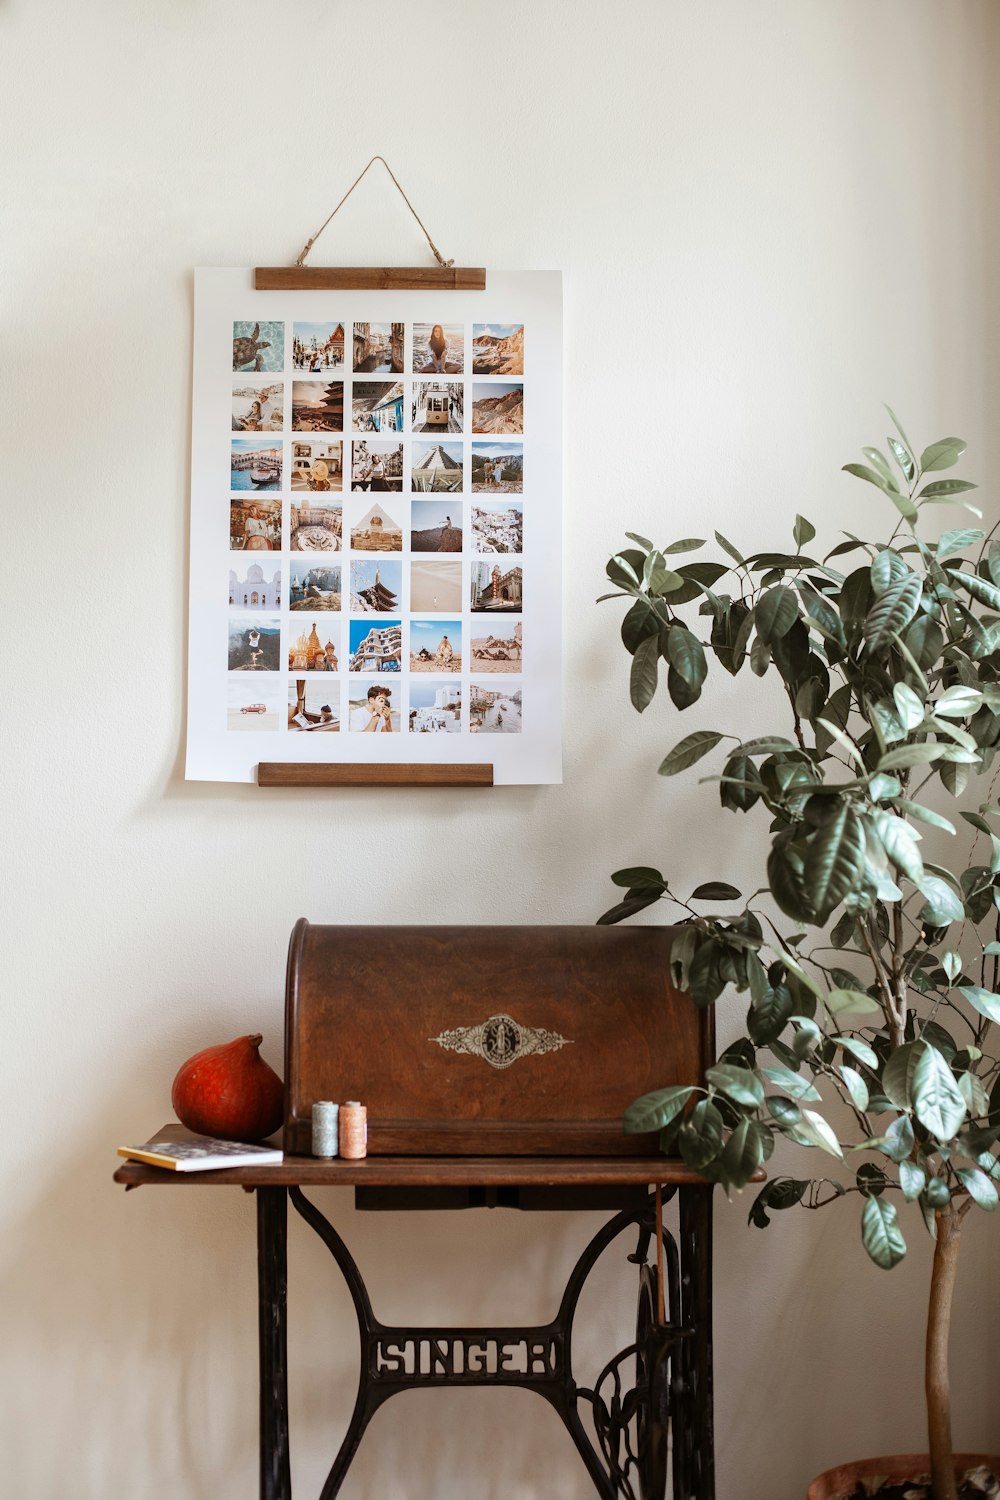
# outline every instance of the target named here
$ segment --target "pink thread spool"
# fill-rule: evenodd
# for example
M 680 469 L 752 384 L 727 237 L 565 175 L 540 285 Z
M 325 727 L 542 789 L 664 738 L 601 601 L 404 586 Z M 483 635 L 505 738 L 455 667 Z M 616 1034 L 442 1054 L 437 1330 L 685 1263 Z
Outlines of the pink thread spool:
M 339 1110 L 339 1141 L 341 1157 L 347 1159 L 361 1159 L 367 1156 L 367 1108 L 357 1101 L 347 1101 Z

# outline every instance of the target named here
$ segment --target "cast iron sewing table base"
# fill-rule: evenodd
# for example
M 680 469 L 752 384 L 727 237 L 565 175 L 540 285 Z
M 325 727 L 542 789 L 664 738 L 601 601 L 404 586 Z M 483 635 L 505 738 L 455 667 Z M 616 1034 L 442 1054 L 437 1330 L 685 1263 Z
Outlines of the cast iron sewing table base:
M 594 1490 L 603 1500 L 663 1500 L 670 1466 L 673 1500 L 714 1500 L 711 1298 L 711 1186 L 677 1163 L 657 1159 L 370 1158 L 362 1162 L 329 1162 L 287 1157 L 281 1166 L 180 1175 L 128 1162 L 114 1176 L 123 1184 L 239 1185 L 256 1191 L 260 1354 L 260 1500 L 291 1500 L 287 1380 L 287 1200 L 326 1244 L 349 1289 L 358 1321 L 361 1349 L 358 1393 L 351 1421 L 322 1489 L 319 1500 L 335 1500 L 372 1415 L 393 1395 L 402 1390 L 450 1386 L 519 1387 L 536 1391 L 554 1407 L 583 1459 Z M 500 1206 L 561 1209 L 619 1206 L 619 1211 L 591 1238 L 568 1279 L 557 1313 L 549 1324 L 470 1327 L 387 1325 L 376 1319 L 360 1270 L 340 1235 L 303 1191 L 304 1186 L 355 1186 L 359 1208 L 388 1209 Z M 586 1280 L 601 1254 L 618 1238 L 636 1239 L 627 1259 L 640 1268 L 635 1340 L 610 1358 L 591 1387 L 576 1383 L 572 1361 L 573 1321 Z M 677 1232 L 663 1228 L 661 1255 L 656 1244 L 657 1214 L 649 1185 L 654 1177 L 663 1184 L 663 1198 L 677 1197 Z M 592 1441 L 581 1417 L 581 1404 L 590 1409 L 597 1442 Z M 663 1323 L 659 1317 L 658 1261 L 663 1266 Z

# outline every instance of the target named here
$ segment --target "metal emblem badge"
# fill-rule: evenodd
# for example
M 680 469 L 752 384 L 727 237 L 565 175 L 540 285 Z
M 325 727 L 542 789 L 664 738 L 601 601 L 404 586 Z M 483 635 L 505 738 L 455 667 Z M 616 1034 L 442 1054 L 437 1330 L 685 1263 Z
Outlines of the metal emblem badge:
M 447 1050 L 481 1057 L 494 1068 L 503 1069 L 523 1057 L 556 1051 L 573 1042 L 559 1034 L 542 1028 L 524 1027 L 507 1013 L 498 1013 L 477 1026 L 451 1029 L 430 1040 Z

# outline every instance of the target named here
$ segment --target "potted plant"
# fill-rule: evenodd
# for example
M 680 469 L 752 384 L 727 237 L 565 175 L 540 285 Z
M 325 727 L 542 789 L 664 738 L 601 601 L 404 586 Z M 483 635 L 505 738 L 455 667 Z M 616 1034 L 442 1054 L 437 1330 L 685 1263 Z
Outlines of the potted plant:
M 744 552 L 716 531 L 724 561 L 680 561 L 706 544 L 692 537 L 660 548 L 639 535 L 607 565 L 617 596 L 632 599 L 620 632 L 632 660 L 629 692 L 639 713 L 653 700 L 662 662 L 670 701 L 683 712 L 697 704 L 711 664 L 736 678 L 744 670 L 774 689 L 775 731 L 753 738 L 700 726 L 668 750 L 658 773 L 671 778 L 716 754 L 721 808 L 766 819 L 760 888 L 747 898 L 723 880 L 683 893 L 676 877 L 646 866 L 620 870 L 611 877 L 624 895 L 600 920 L 615 923 L 663 899 L 682 908 L 683 926 L 672 952 L 673 977 L 701 1007 L 711 1005 L 729 985 L 749 995 L 746 1035 L 726 1050 L 699 1088 L 665 1088 L 635 1101 L 624 1118 L 627 1131 L 660 1130 L 662 1147 L 731 1191 L 743 1189 L 768 1159 L 778 1135 L 837 1164 L 829 1175 L 772 1177 L 755 1197 L 748 1219 L 763 1229 L 774 1211 L 858 1198 L 862 1245 L 877 1266 L 889 1270 L 907 1254 L 900 1209 L 908 1205 L 935 1242 L 927 1329 L 926 1388 L 931 1492 L 935 1500 L 956 1500 L 950 1417 L 948 1329 L 963 1223 L 970 1209 L 995 1210 L 1000 1180 L 1000 1066 L 992 1025 L 1000 1021 L 1000 806 L 982 780 L 1000 744 L 1000 542 L 978 525 L 949 530 L 935 542 L 925 526 L 931 506 L 968 503 L 969 481 L 937 475 L 955 466 L 966 444 L 950 437 L 917 451 L 890 410 L 895 436 L 844 468 L 882 493 L 891 522 L 882 542 L 847 534 L 822 557 L 813 524 L 797 515 L 791 552 Z M 960 857 L 938 856 L 951 839 Z

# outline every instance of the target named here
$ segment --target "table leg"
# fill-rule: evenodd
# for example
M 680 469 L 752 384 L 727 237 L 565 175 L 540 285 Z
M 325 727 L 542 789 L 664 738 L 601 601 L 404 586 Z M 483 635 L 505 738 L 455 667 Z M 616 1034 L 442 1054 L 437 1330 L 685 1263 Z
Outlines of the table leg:
M 686 1186 L 680 1190 L 680 1255 L 682 1320 L 691 1333 L 683 1348 L 679 1394 L 684 1420 L 674 1431 L 674 1492 L 678 1500 L 715 1500 L 712 1334 L 712 1186 Z
M 259 1421 L 260 1462 L 260 1500 L 291 1500 L 288 1422 L 286 1292 L 287 1274 L 287 1200 L 284 1186 L 256 1189 L 257 1211 L 260 1416 Z

